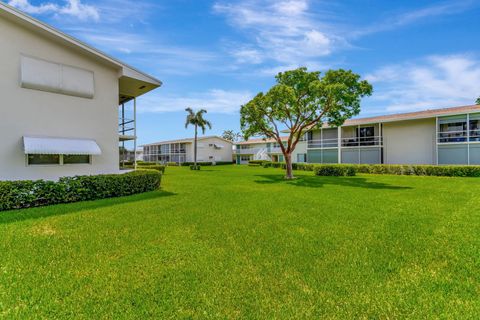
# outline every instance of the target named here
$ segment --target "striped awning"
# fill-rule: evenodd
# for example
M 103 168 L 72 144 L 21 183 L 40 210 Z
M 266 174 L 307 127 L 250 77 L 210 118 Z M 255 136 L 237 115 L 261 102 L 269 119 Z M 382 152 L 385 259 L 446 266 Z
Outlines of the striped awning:
M 46 137 L 40 137 L 24 136 L 23 139 L 25 154 L 54 154 L 77 155 L 101 155 L 101 150 L 95 140 L 89 139 L 66 138 Z

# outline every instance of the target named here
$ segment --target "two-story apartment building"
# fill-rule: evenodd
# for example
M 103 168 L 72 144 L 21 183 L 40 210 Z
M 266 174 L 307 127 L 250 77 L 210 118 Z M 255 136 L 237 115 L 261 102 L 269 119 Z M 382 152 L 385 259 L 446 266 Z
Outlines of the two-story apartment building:
M 266 160 L 276 162 L 284 162 L 284 157 L 279 144 L 273 139 L 251 139 L 246 141 L 237 142 L 235 151 L 236 161 L 237 164 L 247 164 L 251 160 Z M 294 162 L 307 162 L 306 137 L 299 141 L 294 152 L 293 157 Z M 288 137 L 282 137 L 284 144 Z
M 194 162 L 194 138 L 183 139 L 157 142 L 149 144 L 143 145 L 143 160 L 147 162 L 165 163 L 170 162 L 175 162 L 180 164 L 186 162 Z M 205 136 L 197 138 L 197 162 L 232 162 L 233 143 L 230 141 L 217 136 Z
M 0 180 L 37 179 L 56 179 L 62 176 L 119 173 L 119 141 L 136 141 L 136 98 L 160 86 L 160 81 L 85 44 L 5 4 L 0 1 L 0 95 L 2 99 L 0 110 L 2 142 L 0 152 Z M 126 119 L 126 105 L 131 107 L 130 119 Z
M 306 154 L 306 162 L 311 163 L 383 164 L 447 164 L 480 165 L 480 105 L 473 105 L 422 111 L 348 120 L 340 127 L 330 127 L 326 124 L 319 128 L 311 128 L 306 135 L 306 142 L 298 144 L 297 150 L 292 158 L 294 162 L 303 162 L 303 154 Z M 240 151 L 237 155 L 237 163 L 245 163 L 249 160 L 260 159 L 284 161 L 282 157 L 274 158 L 267 150 L 267 143 L 254 140 L 237 143 L 237 153 L 240 145 Z

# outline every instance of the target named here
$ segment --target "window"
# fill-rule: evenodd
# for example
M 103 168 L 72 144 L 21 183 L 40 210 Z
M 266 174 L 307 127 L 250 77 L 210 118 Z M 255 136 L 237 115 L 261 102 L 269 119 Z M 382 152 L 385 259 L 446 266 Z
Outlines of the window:
M 370 127 L 361 127 L 356 129 L 356 132 L 357 138 L 361 146 L 375 145 L 374 137 L 375 135 L 375 131 L 373 126 L 368 126 Z
M 467 130 L 467 119 L 466 115 L 462 115 L 458 116 L 451 116 L 447 117 L 439 118 L 439 138 L 438 142 L 441 143 L 462 142 L 466 142 Z
M 27 154 L 27 165 L 54 165 L 77 164 L 91 164 L 91 155 L 53 155 L 31 154 Z
M 470 115 L 469 128 L 470 132 L 469 133 L 470 137 L 470 141 L 480 141 L 480 114 L 472 114 Z
M 357 137 L 364 138 L 369 137 L 373 137 L 374 135 L 374 127 L 372 126 L 370 127 L 365 127 L 357 128 Z
M 250 160 L 250 156 L 241 156 L 240 159 L 242 161 L 249 161 Z
M 90 155 L 63 155 L 63 164 L 89 164 L 90 162 Z
M 49 155 L 33 154 L 29 154 L 27 158 L 28 164 L 29 165 L 59 165 L 60 163 L 60 155 Z
M 306 160 L 307 156 L 308 155 L 304 153 L 301 153 L 297 154 L 297 162 L 299 163 L 303 163 L 307 162 Z

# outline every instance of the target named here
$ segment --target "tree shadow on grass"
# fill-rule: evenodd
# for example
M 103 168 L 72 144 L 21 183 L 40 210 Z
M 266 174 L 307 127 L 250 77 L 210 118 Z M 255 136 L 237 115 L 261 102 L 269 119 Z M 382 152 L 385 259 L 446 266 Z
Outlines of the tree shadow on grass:
M 393 190 L 412 189 L 411 187 L 390 185 L 385 183 L 375 182 L 369 181 L 365 178 L 361 177 L 337 177 L 315 176 L 299 176 L 292 180 L 285 180 L 283 176 L 274 174 L 270 175 L 256 175 L 256 177 L 260 177 L 264 180 L 255 180 L 256 183 L 263 184 L 269 184 L 282 183 L 295 186 L 314 188 L 320 188 L 326 185 L 334 185 L 350 187 L 355 187 L 373 189 L 389 189 Z
M 175 193 L 160 190 L 156 191 L 121 197 L 102 199 L 89 201 L 85 201 L 63 204 L 59 204 L 47 206 L 30 208 L 24 209 L 12 210 L 0 212 L 0 224 L 7 224 L 27 220 L 43 218 L 54 216 L 69 214 L 77 212 L 102 208 L 154 199 L 176 195 Z

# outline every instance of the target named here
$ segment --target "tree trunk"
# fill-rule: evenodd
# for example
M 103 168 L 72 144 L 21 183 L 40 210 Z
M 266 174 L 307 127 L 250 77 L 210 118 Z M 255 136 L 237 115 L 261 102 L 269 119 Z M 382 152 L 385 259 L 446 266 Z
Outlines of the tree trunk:
M 285 179 L 289 180 L 294 178 L 293 175 L 292 164 L 291 153 L 287 153 L 289 154 L 284 154 L 286 165 L 286 174 Z
M 197 125 L 195 125 L 195 129 L 194 144 L 194 165 L 196 169 L 197 163 Z

